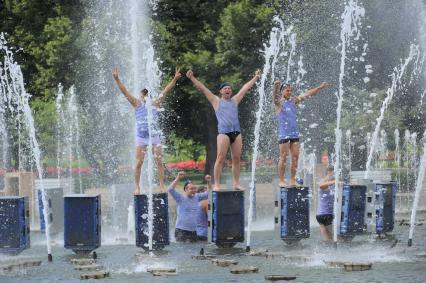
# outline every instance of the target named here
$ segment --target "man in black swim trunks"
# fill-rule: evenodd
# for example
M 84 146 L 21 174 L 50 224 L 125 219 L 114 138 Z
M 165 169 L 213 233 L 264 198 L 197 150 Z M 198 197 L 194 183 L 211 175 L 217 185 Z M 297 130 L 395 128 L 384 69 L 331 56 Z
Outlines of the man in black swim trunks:
M 227 152 L 231 148 L 233 183 L 233 188 L 236 190 L 243 190 L 240 184 L 240 160 L 242 148 L 242 140 L 240 127 L 238 117 L 238 105 L 246 94 L 254 85 L 260 77 L 260 70 L 258 69 L 252 79 L 243 85 L 243 86 L 237 94 L 231 98 L 232 94 L 231 84 L 227 82 L 222 83 L 219 87 L 220 98 L 215 95 L 201 82 L 194 76 L 192 70 L 189 70 L 186 75 L 193 83 L 205 96 L 214 108 L 218 122 L 217 151 L 216 161 L 214 167 L 214 185 L 213 190 L 220 191 L 220 179 L 221 173 Z

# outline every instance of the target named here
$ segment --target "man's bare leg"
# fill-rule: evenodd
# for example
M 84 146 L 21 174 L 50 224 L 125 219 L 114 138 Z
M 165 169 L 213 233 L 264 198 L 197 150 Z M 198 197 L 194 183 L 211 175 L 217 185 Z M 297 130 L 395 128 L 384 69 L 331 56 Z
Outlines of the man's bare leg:
M 290 185 L 292 186 L 296 186 L 297 184 L 296 177 L 298 161 L 300 149 L 300 143 L 298 142 L 297 142 L 290 143 L 290 145 L 291 163 L 290 166 L 291 167 L 290 174 L 291 172 Z
M 134 176 L 135 177 L 134 182 L 135 180 L 135 186 L 134 195 L 136 195 L 140 194 L 140 185 L 141 169 L 143 164 L 145 153 L 146 146 L 137 146 L 136 149 L 136 160 Z
M 285 143 L 279 144 L 280 155 L 278 165 L 279 181 L 278 185 L 280 186 L 278 187 L 285 187 L 287 184 L 285 180 L 285 173 L 287 156 L 288 156 L 290 149 L 290 142 Z
M 332 236 L 331 232 L 329 228 L 332 226 L 330 225 L 327 226 L 320 224 L 320 233 L 324 241 L 328 241 L 332 240 Z
M 234 190 L 243 190 L 245 189 L 241 187 L 240 182 L 240 162 L 242 147 L 242 138 L 241 134 L 239 134 L 231 145 L 232 168 L 233 182 L 233 186 Z
M 164 192 L 165 189 L 164 184 L 164 169 L 162 159 L 162 147 L 161 145 L 157 145 L 153 148 L 154 154 L 154 155 L 157 166 L 158 179 L 159 179 L 160 192 Z
M 219 134 L 217 137 L 217 155 L 214 167 L 214 183 L 215 181 L 213 188 L 214 191 L 219 191 L 220 189 L 220 179 L 222 170 L 226 155 L 230 145 L 229 137 L 227 135 L 223 134 Z

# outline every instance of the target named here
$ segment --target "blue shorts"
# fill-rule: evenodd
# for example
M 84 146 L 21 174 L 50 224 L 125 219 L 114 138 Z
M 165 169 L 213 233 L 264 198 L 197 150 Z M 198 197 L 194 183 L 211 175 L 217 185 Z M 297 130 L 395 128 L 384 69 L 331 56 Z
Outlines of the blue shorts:
M 148 146 L 149 144 L 149 139 L 148 137 L 144 138 L 142 138 L 138 136 L 136 136 L 136 138 L 135 143 L 137 147 L 140 146 Z M 161 145 L 160 135 L 155 135 L 151 137 L 151 142 L 153 146 L 156 146 Z

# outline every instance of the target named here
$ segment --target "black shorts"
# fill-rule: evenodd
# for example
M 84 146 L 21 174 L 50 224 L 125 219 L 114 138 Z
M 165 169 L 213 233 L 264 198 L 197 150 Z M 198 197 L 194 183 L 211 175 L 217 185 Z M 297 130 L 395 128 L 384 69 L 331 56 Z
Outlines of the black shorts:
M 290 142 L 290 143 L 294 143 L 299 142 L 300 139 L 298 138 L 289 138 L 287 139 L 281 139 L 279 140 L 279 144 L 284 144 Z
M 330 214 L 326 214 L 324 215 L 317 215 L 316 218 L 319 224 L 321 224 L 325 226 L 328 226 L 332 224 L 333 223 L 334 215 Z
M 177 242 L 196 242 L 197 240 L 197 236 L 196 231 L 190 231 L 184 230 L 177 228 L 175 228 L 175 238 Z
M 230 144 L 233 144 L 238 136 L 240 135 L 240 132 L 236 131 L 233 132 L 223 133 L 228 136 L 230 141 Z

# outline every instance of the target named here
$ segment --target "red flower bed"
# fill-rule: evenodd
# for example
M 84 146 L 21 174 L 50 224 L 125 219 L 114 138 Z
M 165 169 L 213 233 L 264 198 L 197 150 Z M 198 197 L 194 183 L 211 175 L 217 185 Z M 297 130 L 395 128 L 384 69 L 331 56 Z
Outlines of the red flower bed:
M 166 166 L 168 169 L 187 170 L 204 170 L 205 168 L 206 161 L 205 160 L 199 161 L 187 160 L 189 161 L 184 161 L 171 163 L 167 163 Z

